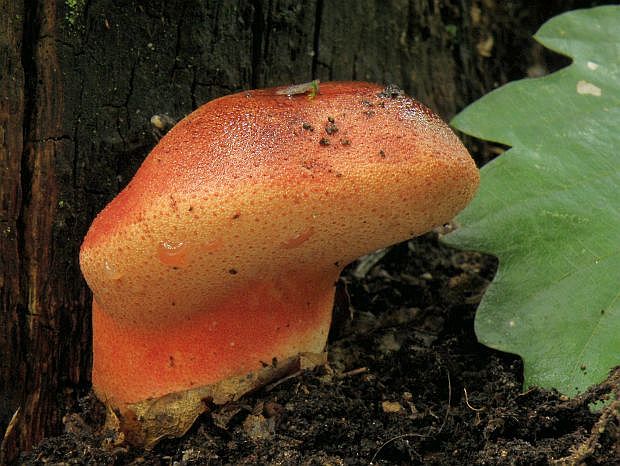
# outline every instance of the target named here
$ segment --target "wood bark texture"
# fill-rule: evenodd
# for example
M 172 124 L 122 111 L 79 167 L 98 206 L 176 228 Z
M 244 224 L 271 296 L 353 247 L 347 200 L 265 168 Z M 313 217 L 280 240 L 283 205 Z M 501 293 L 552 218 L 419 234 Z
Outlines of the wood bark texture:
M 154 114 L 178 120 L 206 101 L 238 90 L 319 80 L 362 80 L 397 84 L 447 118 L 484 93 L 510 79 L 520 78 L 535 67 L 547 67 L 549 57 L 531 43 L 530 36 L 551 15 L 578 6 L 590 6 L 593 2 L 502 2 L 490 0 L 307 0 L 186 1 L 168 0 L 121 2 L 110 0 L 0 0 L 0 441 L 0 463 L 10 461 L 45 436 L 61 432 L 64 409 L 88 388 L 91 358 L 90 327 L 90 295 L 78 269 L 78 249 L 93 216 L 125 185 L 160 136 L 150 122 Z

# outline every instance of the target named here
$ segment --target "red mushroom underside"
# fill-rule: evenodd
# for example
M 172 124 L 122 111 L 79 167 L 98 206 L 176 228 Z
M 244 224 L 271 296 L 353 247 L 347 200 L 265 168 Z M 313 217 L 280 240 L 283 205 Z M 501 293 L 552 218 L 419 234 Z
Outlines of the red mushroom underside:
M 281 278 L 280 283 L 255 281 L 244 296 L 236 296 L 194 314 L 176 325 L 150 329 L 137 326 L 121 325 L 93 302 L 93 328 L 97 337 L 94 341 L 93 383 L 99 396 L 105 398 L 106 394 L 115 394 L 114 404 L 130 403 L 161 396 L 175 391 L 207 385 L 239 375 L 254 372 L 298 352 L 312 352 L 319 353 L 323 351 L 331 317 L 334 293 L 334 282 L 338 276 L 305 277 L 296 274 Z

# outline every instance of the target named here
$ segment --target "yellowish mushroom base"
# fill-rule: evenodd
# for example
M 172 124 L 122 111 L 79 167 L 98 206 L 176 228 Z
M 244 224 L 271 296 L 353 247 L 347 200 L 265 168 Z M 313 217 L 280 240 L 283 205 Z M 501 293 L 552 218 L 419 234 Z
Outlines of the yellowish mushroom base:
M 139 402 L 125 405 L 122 412 L 118 407 L 108 405 L 106 427 L 122 433 L 129 443 L 150 449 L 162 439 L 168 437 L 179 437 L 185 434 L 199 416 L 207 411 L 210 403 L 225 404 L 266 385 L 302 370 L 315 368 L 327 362 L 327 352 L 321 353 L 304 353 L 280 362 L 275 366 L 269 366 L 243 376 L 229 378 L 215 384 L 179 392 L 171 393 L 162 397 L 149 399 Z

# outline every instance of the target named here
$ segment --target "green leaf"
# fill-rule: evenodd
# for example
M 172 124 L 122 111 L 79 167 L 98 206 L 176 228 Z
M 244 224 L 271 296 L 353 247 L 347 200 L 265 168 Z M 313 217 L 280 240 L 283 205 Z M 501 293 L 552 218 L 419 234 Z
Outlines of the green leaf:
M 464 110 L 452 122 L 455 127 L 474 136 L 508 145 L 512 148 L 481 169 L 481 188 L 474 201 L 455 219 L 461 227 L 443 240 L 457 247 L 488 252 L 499 257 L 499 270 L 481 302 L 476 318 L 476 330 L 479 341 L 491 347 L 520 355 L 525 362 L 525 387 L 536 385 L 573 395 L 604 379 L 611 368 L 620 363 L 620 6 L 606 6 L 561 14 L 542 26 L 535 38 L 545 46 L 573 58 L 571 66 L 543 78 L 522 80 L 508 84 L 485 96 Z

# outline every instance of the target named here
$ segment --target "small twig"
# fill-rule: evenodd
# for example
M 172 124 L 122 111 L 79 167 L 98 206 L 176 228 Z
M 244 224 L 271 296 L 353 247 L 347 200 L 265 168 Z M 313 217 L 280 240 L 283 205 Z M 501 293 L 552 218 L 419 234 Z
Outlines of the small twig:
M 465 387 L 463 388 L 465 397 L 465 402 L 469 409 L 473 410 L 471 411 L 479 412 L 484 411 L 484 407 L 480 408 L 476 408 L 472 406 L 469 402 L 467 389 Z
M 526 391 L 518 394 L 517 397 L 517 398 L 524 397 L 528 396 L 528 395 L 537 390 L 537 388 L 535 387 L 531 387 Z
M 268 392 L 272 390 L 281 384 L 291 379 L 298 377 L 303 374 L 304 370 L 299 370 L 295 372 L 274 382 L 273 383 L 266 386 L 265 387 L 265 392 Z
M 358 375 L 364 373 L 368 371 L 368 367 L 361 367 L 345 372 L 341 373 L 339 377 L 343 378 Z
M 476 413 L 476 420 L 475 425 L 476 425 L 480 424 L 481 420 L 480 416 L 480 412 L 484 411 L 485 407 L 479 408 L 474 408 L 469 402 L 467 389 L 464 387 L 463 389 L 465 398 L 465 402 L 468 408 Z

